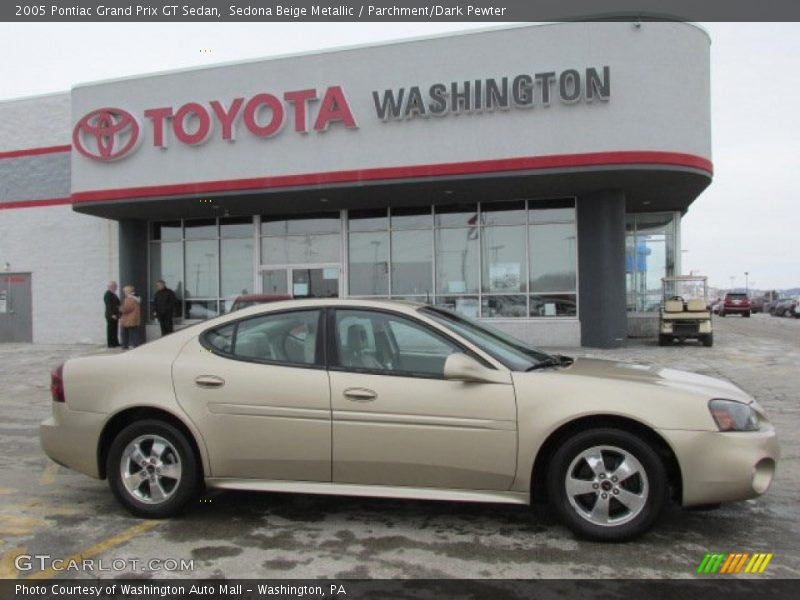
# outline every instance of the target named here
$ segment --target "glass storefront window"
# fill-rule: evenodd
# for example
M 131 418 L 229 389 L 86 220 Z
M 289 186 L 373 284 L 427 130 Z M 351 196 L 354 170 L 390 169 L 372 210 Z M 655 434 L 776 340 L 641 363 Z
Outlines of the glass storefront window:
M 316 234 L 277 236 L 270 236 L 262 238 L 262 254 L 261 258 L 262 264 L 269 265 L 326 263 L 336 262 L 340 261 L 340 234 Z
M 282 236 L 296 234 L 340 233 L 341 227 L 340 212 L 326 212 L 301 215 L 261 216 L 261 234 Z
M 350 232 L 348 241 L 349 253 L 349 291 L 351 295 L 389 295 L 389 231 L 367 232 Z
M 349 232 L 361 232 L 382 231 L 387 230 L 389 225 L 388 212 L 385 208 L 377 210 L 355 210 L 349 211 L 348 218 Z
M 477 293 L 479 286 L 479 245 L 477 228 L 456 228 L 452 229 L 439 229 L 435 230 L 437 294 L 464 294 Z
M 422 229 L 430 229 L 432 225 L 432 213 L 430 207 L 417 207 L 413 208 L 391 208 L 391 227 L 393 230 Z
M 218 263 L 217 240 L 194 240 L 185 242 L 185 253 L 186 283 L 185 298 L 217 298 L 219 294 L 218 287 L 217 267 Z
M 574 317 L 577 313 L 576 294 L 543 294 L 541 295 L 531 295 L 530 300 L 530 317 L 546 317 L 563 316 Z
M 220 238 L 248 238 L 253 239 L 254 231 L 253 219 L 249 217 L 238 218 L 220 219 Z
M 163 222 L 153 223 L 151 234 L 151 241 L 180 241 L 182 238 L 182 226 L 180 221 L 174 221 L 170 222 Z
M 473 203 L 468 204 L 462 204 L 439 206 L 435 206 L 435 223 L 436 227 L 478 227 L 478 211 L 477 204 Z
M 525 204 L 525 200 L 520 201 L 492 203 L 481 204 L 481 223 L 484 225 L 517 225 L 526 223 Z
M 232 300 L 240 294 L 253 294 L 253 266 L 254 244 L 252 239 L 243 239 L 221 239 L 221 294 L 223 298 Z
M 275 270 L 266 270 L 262 271 L 262 289 L 264 294 L 283 295 L 288 294 L 287 269 L 277 269 Z
M 482 317 L 507 318 L 527 317 L 527 300 L 525 295 L 484 295 L 481 302 Z
M 479 318 L 480 308 L 479 296 L 441 296 L 437 296 L 435 304 L 452 310 L 466 317 L 475 318 Z
M 180 300 L 183 294 L 183 263 L 182 242 L 150 243 L 150 299 L 154 296 L 156 290 L 155 283 L 158 279 L 163 279 L 169 288 L 173 290 Z
M 531 201 L 529 204 L 529 221 L 531 224 L 544 223 L 575 222 L 575 206 L 574 201 L 570 199 L 564 200 Z
M 432 234 L 430 230 L 412 230 L 408 231 L 395 231 L 391 232 L 392 254 L 392 295 L 429 295 L 433 293 L 432 256 L 433 252 L 432 241 Z
M 185 239 L 213 239 L 218 237 L 216 219 L 199 219 L 197 220 L 188 220 L 184 222 Z
M 574 224 L 550 224 L 546 225 L 530 225 L 529 230 L 530 291 L 535 292 L 559 292 L 574 291 L 576 287 L 576 233 Z
M 524 226 L 487 226 L 482 229 L 482 253 L 483 257 L 482 276 L 482 291 L 486 293 L 500 293 L 525 292 L 527 287 L 526 243 Z
M 203 320 L 215 317 L 219 315 L 219 306 L 217 300 L 191 300 L 187 299 L 185 302 L 185 319 L 199 319 Z
M 627 295 L 627 307 L 629 311 L 642 312 L 655 312 L 660 308 L 662 297 L 662 278 L 675 275 L 676 250 L 675 245 L 676 232 L 679 222 L 679 213 L 666 212 L 664 213 L 635 213 L 626 216 L 626 259 L 625 263 Z

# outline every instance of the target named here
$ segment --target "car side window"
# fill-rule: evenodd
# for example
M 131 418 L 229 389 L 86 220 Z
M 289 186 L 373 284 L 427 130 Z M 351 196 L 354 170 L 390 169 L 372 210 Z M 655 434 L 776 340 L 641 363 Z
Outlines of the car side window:
M 212 348 L 225 353 L 230 353 L 233 346 L 233 339 L 235 328 L 235 324 L 231 324 L 210 331 L 205 333 L 205 338 L 207 342 Z
M 319 310 L 305 310 L 264 315 L 240 321 L 234 324 L 206 332 L 204 341 L 213 348 L 242 359 L 292 365 L 317 365 L 317 347 Z
M 374 311 L 336 310 L 336 339 L 338 367 L 350 370 L 371 371 L 394 375 L 443 378 L 445 360 L 451 354 L 463 351 L 454 343 L 423 325 L 405 317 Z

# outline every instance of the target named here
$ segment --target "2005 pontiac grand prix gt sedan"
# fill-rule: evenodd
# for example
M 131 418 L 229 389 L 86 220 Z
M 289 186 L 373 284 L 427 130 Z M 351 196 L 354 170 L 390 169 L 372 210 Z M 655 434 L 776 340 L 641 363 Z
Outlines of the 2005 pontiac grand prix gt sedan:
M 562 521 L 580 536 L 601 540 L 626 540 L 646 532 L 670 498 L 687 507 L 747 499 L 764 493 L 772 481 L 779 452 L 774 429 L 761 407 L 741 389 L 719 379 L 648 365 L 550 355 L 476 322 L 440 308 L 400 302 L 327 299 L 284 301 L 246 309 L 190 327 L 124 354 L 89 356 L 69 360 L 52 373 L 52 416 L 40 426 L 43 450 L 56 462 L 96 478 L 107 478 L 114 496 L 133 513 L 146 517 L 164 517 L 178 512 L 204 485 L 213 488 L 507 503 L 549 502 Z

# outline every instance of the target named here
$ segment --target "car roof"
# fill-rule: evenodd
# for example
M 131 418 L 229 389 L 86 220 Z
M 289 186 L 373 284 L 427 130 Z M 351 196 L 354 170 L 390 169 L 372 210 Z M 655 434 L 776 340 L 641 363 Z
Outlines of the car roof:
M 265 304 L 248 307 L 227 315 L 237 319 L 247 315 L 284 310 L 295 308 L 312 308 L 334 306 L 361 308 L 383 308 L 400 312 L 411 313 L 426 305 L 425 303 L 403 300 L 368 299 L 362 298 L 313 298 L 311 299 L 292 299 L 278 300 Z
M 291 296 L 284 294 L 247 294 L 245 295 L 240 295 L 236 297 L 235 302 L 269 301 L 274 301 L 291 299 Z

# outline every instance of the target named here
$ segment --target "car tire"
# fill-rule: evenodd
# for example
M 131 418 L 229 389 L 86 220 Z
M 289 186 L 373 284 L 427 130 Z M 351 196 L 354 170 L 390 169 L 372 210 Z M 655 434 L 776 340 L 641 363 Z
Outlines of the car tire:
M 621 542 L 641 536 L 652 526 L 663 508 L 667 491 L 666 473 L 662 461 L 653 449 L 639 437 L 627 431 L 610 428 L 603 428 L 584 431 L 576 434 L 560 446 L 549 464 L 547 482 L 551 505 L 564 524 L 579 537 L 603 542 Z M 624 469 L 625 478 L 618 476 L 620 467 Z
M 725 313 L 721 310 L 718 312 L 718 316 L 723 317 L 725 317 Z
M 704 347 L 712 347 L 713 345 L 713 332 L 712 334 L 708 334 L 703 336 L 701 339 L 702 343 Z
M 750 312 L 746 312 L 741 315 L 745 318 L 750 318 L 751 314 Z
M 788 318 L 793 316 L 791 310 L 787 309 L 786 309 L 783 314 L 783 316 Z
M 195 496 L 199 486 L 198 463 L 194 450 L 184 434 L 175 427 L 162 421 L 149 419 L 131 424 L 120 432 L 112 442 L 107 456 L 106 471 L 110 487 L 117 500 L 134 515 L 149 518 L 162 518 L 174 515 Z
M 658 337 L 658 345 L 661 346 L 666 346 L 671 345 L 672 340 L 671 337 L 666 335 L 660 334 Z

